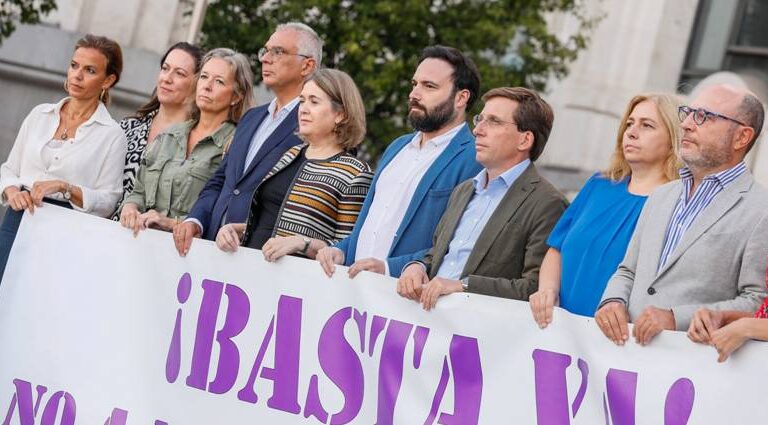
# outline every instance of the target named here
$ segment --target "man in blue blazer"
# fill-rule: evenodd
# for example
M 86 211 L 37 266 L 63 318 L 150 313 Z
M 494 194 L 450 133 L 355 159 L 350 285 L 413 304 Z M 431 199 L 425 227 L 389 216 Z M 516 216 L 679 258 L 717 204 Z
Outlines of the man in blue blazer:
M 337 264 L 351 266 L 348 274 L 352 277 L 364 270 L 397 277 L 406 263 L 423 257 L 431 246 L 431 237 L 455 186 L 477 174 L 481 169 L 475 158 L 474 138 L 466 123 L 466 112 L 478 98 L 480 82 L 479 72 L 472 60 L 455 48 L 440 46 L 429 46 L 422 53 L 419 65 L 412 79 L 412 88 L 409 98 L 409 121 L 418 132 L 397 138 L 384 153 L 352 234 L 334 246 L 319 250 L 317 257 L 327 275 L 332 275 Z
M 306 78 L 316 69 L 322 58 L 322 41 L 310 27 L 300 23 L 287 23 L 279 26 L 259 52 L 259 59 L 262 65 L 262 78 L 265 85 L 273 91 L 275 98 L 268 104 L 253 108 L 244 115 L 238 125 L 231 144 L 219 168 L 206 184 L 186 220 L 174 229 L 174 242 L 180 255 L 185 256 L 190 248 L 193 238 L 201 236 L 209 240 L 214 240 L 220 227 L 227 222 L 246 222 L 253 193 L 269 170 L 290 147 L 302 143 L 295 133 L 298 127 L 298 98 Z

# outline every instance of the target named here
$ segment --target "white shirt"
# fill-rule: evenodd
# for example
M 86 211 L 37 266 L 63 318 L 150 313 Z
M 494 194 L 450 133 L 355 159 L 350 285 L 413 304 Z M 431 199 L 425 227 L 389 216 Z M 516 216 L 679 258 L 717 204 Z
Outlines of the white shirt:
M 413 138 L 392 160 L 381 172 L 376 184 L 374 197 L 369 211 L 361 229 L 356 250 L 355 259 L 376 258 L 385 262 L 389 254 L 393 240 L 421 179 L 436 159 L 446 148 L 454 136 L 467 124 L 463 123 L 445 133 L 430 140 L 421 146 L 422 133 L 418 132 Z
M 0 192 L 11 186 L 31 188 L 36 181 L 61 180 L 80 188 L 83 194 L 83 207 L 72 206 L 77 210 L 104 217 L 111 216 L 122 196 L 122 179 L 127 147 L 127 141 L 121 128 L 112 118 L 104 105 L 100 102 L 96 110 L 87 121 L 78 128 L 74 138 L 64 141 L 64 145 L 55 152 L 46 147 L 53 137 L 59 123 L 61 108 L 66 98 L 55 104 L 42 104 L 35 107 L 24 120 L 6 162 L 0 166 Z M 49 194 L 50 198 L 64 201 L 63 193 Z M 7 206 L 7 201 L 3 195 L 2 203 Z
M 297 97 L 276 112 L 277 102 L 276 98 L 272 100 L 268 106 L 268 114 L 260 124 L 253 137 L 247 153 L 243 173 L 247 170 L 259 150 L 267 139 L 275 130 L 288 116 L 299 103 L 299 98 Z

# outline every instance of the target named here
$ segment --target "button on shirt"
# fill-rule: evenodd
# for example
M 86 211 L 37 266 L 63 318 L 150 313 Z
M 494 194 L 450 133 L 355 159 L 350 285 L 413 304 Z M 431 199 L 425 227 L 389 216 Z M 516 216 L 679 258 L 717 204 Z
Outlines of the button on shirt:
M 663 268 L 672 253 L 681 240 L 686 231 L 690 228 L 695 220 L 701 213 L 723 189 L 746 171 L 746 166 L 743 161 L 731 168 L 705 177 L 691 197 L 691 191 L 693 183 L 693 175 L 687 167 L 680 169 L 680 175 L 683 186 L 682 194 L 678 200 L 667 228 L 664 243 L 659 262 L 657 272 Z
M 487 170 L 481 171 L 474 179 L 475 192 L 472 199 L 468 204 L 454 233 L 453 238 L 450 243 L 448 252 L 436 275 L 443 278 L 455 280 L 459 279 L 469 256 L 483 229 L 509 189 L 530 164 L 530 160 L 526 160 L 514 166 L 499 176 L 488 182 Z
M 243 171 L 246 171 L 259 150 L 266 140 L 275 130 L 288 116 L 299 103 L 298 97 L 288 103 L 275 113 L 277 106 L 277 99 L 273 99 L 268 106 L 268 114 L 261 123 L 254 135 L 247 153 Z
M 447 132 L 428 141 L 421 146 L 422 133 L 418 132 L 414 137 L 392 160 L 382 171 L 375 186 L 375 195 L 367 216 L 362 226 L 356 250 L 356 260 L 367 258 L 376 258 L 385 262 L 398 229 L 416 190 L 424 175 L 437 158 L 446 148 L 452 139 L 466 124 L 462 123 Z

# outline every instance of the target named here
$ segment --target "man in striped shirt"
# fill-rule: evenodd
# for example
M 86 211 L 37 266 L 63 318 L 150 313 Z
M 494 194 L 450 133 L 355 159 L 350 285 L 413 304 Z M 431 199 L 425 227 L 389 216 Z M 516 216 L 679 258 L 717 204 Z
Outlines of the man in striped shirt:
M 686 166 L 680 171 L 681 179 L 658 188 L 647 200 L 623 262 L 608 283 L 595 319 L 603 333 L 620 346 L 629 339 L 628 322 L 634 323 L 632 334 L 638 344 L 644 345 L 663 330 L 687 330 L 699 309 L 754 311 L 766 296 L 763 279 L 768 253 L 768 191 L 754 181 L 743 160 L 759 135 L 763 124 L 764 110 L 759 100 L 750 92 L 729 86 L 720 85 L 704 88 L 689 106 L 680 106 L 679 113 L 683 134 L 679 153 Z

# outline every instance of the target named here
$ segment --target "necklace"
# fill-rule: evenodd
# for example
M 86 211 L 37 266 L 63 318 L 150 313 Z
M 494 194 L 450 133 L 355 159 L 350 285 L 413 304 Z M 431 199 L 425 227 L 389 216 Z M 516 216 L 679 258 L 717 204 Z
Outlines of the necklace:
M 76 119 L 74 112 L 68 114 L 62 110 L 61 112 L 62 120 L 64 128 L 61 134 L 61 140 L 64 141 L 68 140 L 69 136 L 69 131 L 70 127 L 76 131 L 77 127 L 84 122 L 86 117 L 89 117 L 92 113 L 87 113 L 82 115 Z

